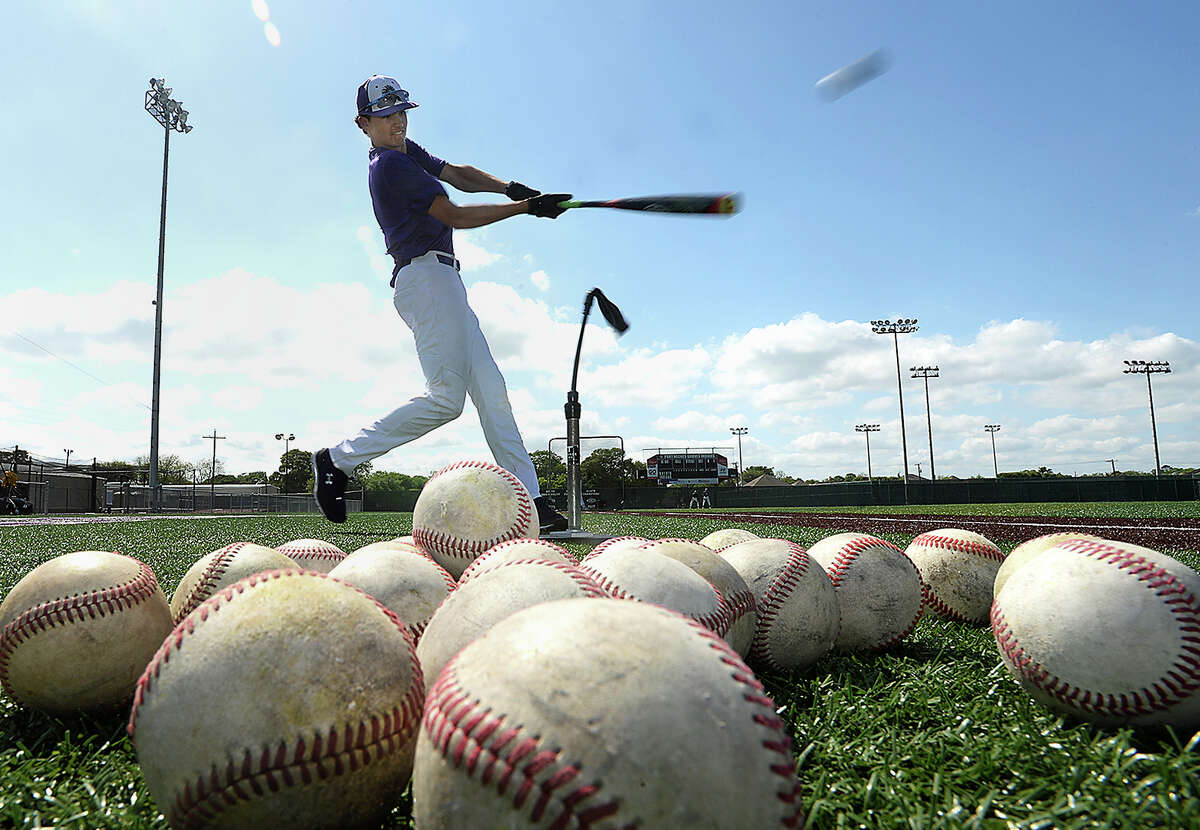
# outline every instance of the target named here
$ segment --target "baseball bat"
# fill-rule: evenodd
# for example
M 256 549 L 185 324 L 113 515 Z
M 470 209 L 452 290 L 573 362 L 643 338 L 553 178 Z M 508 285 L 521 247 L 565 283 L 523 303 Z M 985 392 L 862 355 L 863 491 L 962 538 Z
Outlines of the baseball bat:
M 701 194 L 656 196 L 590 201 L 565 201 L 557 203 L 564 209 L 591 207 L 667 213 L 730 215 L 740 211 L 742 200 L 741 193 L 727 193 L 725 194 Z

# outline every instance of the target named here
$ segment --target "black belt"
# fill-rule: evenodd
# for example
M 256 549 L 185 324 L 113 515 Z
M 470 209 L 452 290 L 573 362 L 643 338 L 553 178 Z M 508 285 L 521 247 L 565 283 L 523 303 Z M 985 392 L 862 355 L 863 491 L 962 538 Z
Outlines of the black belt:
M 456 271 L 461 269 L 459 261 L 455 258 L 446 254 L 438 253 L 435 256 L 438 262 L 455 268 Z M 400 269 L 410 264 L 416 258 L 411 257 L 398 260 L 396 266 L 393 271 L 390 286 L 394 287 L 396 278 Z

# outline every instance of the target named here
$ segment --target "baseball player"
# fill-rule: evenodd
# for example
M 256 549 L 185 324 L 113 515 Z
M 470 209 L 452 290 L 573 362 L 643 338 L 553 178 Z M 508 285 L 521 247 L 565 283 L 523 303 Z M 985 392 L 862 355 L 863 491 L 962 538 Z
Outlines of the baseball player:
M 543 194 L 516 181 L 505 182 L 472 166 L 446 163 L 407 137 L 407 111 L 418 106 L 393 77 L 374 75 L 358 86 L 356 125 L 371 139 L 368 180 L 374 211 L 395 264 L 391 282 L 396 310 L 414 335 L 418 358 L 427 384 L 424 392 L 340 443 L 313 453 L 314 497 L 327 520 L 341 523 L 346 517 L 344 494 L 349 471 L 458 417 L 468 394 L 479 414 L 484 435 L 497 464 L 514 474 L 535 498 L 541 532 L 566 529 L 568 521 L 541 495 L 535 469 L 516 425 L 502 377 L 467 299 L 452 241 L 452 230 L 478 227 L 523 214 L 552 219 L 564 212 L 557 203 L 571 198 L 571 194 Z M 448 197 L 443 182 L 466 192 L 501 192 L 514 201 L 508 204 L 455 205 Z

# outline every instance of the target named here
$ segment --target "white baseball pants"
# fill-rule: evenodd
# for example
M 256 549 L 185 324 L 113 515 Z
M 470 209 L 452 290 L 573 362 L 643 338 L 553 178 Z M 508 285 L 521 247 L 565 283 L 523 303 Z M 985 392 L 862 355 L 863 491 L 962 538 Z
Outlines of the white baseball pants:
M 455 267 L 439 262 L 432 252 L 415 259 L 397 273 L 394 298 L 395 308 L 414 335 L 417 354 L 427 383 L 424 394 L 414 398 L 330 449 L 331 461 L 347 474 L 360 463 L 372 460 L 460 416 L 468 393 L 479 415 L 484 436 L 497 464 L 515 475 L 535 499 L 540 493 L 536 472 L 513 417 L 506 386 L 472 309 L 468 305 L 465 287 Z

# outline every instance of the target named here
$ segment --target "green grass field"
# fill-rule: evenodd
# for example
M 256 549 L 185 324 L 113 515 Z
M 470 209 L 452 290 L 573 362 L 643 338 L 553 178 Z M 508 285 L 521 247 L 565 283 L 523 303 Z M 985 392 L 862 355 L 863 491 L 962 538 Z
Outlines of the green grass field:
M 1197 746 L 1200 736 L 1163 730 L 1102 729 L 1064 721 L 1033 703 L 1002 667 L 989 629 L 925 619 L 901 646 L 883 656 L 826 656 L 804 675 L 760 675 L 791 730 L 810 827 L 954 828 L 1200 827 Z M 0 697 L 0 826 L 86 828 L 166 827 L 144 785 L 124 727 L 126 714 L 60 719 L 21 710 Z M 314 516 L 284 516 L 172 519 L 125 523 L 0 528 L 0 595 L 33 567 L 57 554 L 84 549 L 118 550 L 150 563 L 169 597 L 188 566 L 203 554 L 233 541 L 246 540 L 272 546 L 301 537 L 324 538 L 348 550 L 409 532 L 409 514 L 356 514 L 337 528 Z M 617 535 L 701 537 L 730 523 L 687 517 L 662 517 L 633 514 L 584 515 L 586 529 Z M 808 547 L 829 531 L 786 525 L 744 525 L 759 535 L 788 538 Z M 388 827 L 410 827 L 409 804 L 401 804 Z M 1194 567 L 1200 564 L 1194 552 L 1172 552 Z M 1015 505 L 1045 514 L 1061 506 Z M 911 538 L 892 534 L 889 540 L 905 546 Z M 1092 510 L 1111 510 L 1114 505 L 1091 505 Z
M 706 508 L 703 512 L 734 513 L 824 513 L 843 514 L 916 515 L 928 514 L 949 515 L 1094 517 L 1115 518 L 1153 518 L 1164 519 L 1200 517 L 1200 501 L 1172 501 L 1168 502 L 1128 502 L 1094 503 L 1083 502 L 968 504 L 930 505 L 769 507 L 761 508 Z

